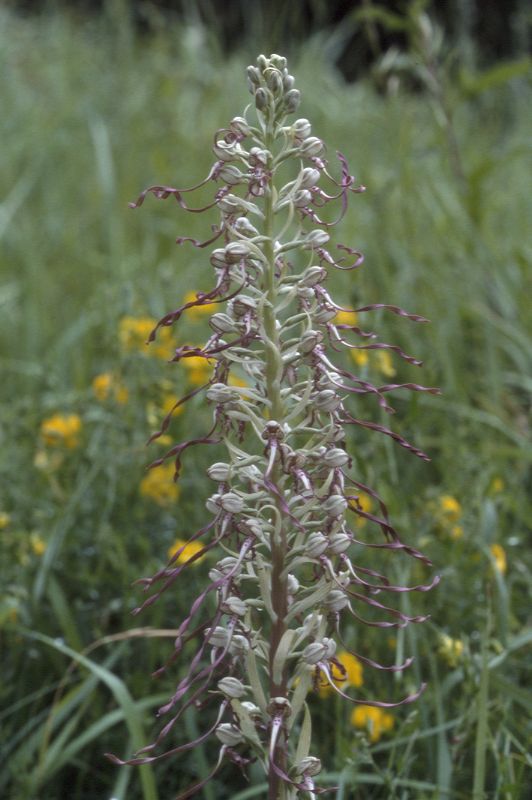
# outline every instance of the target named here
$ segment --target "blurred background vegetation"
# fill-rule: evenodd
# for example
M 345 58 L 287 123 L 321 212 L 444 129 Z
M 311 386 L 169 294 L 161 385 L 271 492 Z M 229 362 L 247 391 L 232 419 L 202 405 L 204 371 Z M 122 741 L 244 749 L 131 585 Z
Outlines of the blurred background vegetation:
M 171 653 L 173 634 L 209 567 L 202 563 L 170 594 L 135 620 L 129 614 L 141 597 L 131 582 L 160 568 L 174 545 L 202 525 L 209 487 L 203 473 L 214 452 L 187 458 L 179 491 L 166 471 L 144 472 L 162 448 L 144 444 L 176 397 L 205 378 L 200 368 L 166 364 L 174 343 L 199 343 L 208 333 L 205 317 L 190 314 L 177 331 L 148 350 L 143 343 L 152 321 L 178 305 L 187 293 L 211 286 L 208 259 L 174 239 L 182 234 L 204 238 L 214 217 L 185 216 L 175 204 L 151 201 L 135 212 L 126 207 L 147 184 L 193 185 L 210 170 L 212 136 L 248 103 L 243 70 L 261 51 L 285 54 L 303 96 L 301 111 L 333 151 L 342 150 L 367 193 L 354 199 L 337 239 L 365 251 L 366 264 L 359 274 L 332 278 L 332 291 L 346 304 L 388 302 L 430 318 L 430 327 L 384 317 L 376 321 L 380 334 L 425 361 L 423 369 L 376 359 L 358 365 L 369 374 L 442 386 L 443 397 L 397 398 L 394 427 L 430 453 L 429 467 L 375 436 L 351 438 L 359 478 L 379 486 L 405 539 L 427 551 L 443 579 L 440 588 L 414 602 L 415 613 L 430 612 L 431 622 L 393 637 L 354 630 L 352 636 L 385 660 L 416 654 L 410 676 L 383 677 L 351 665 L 350 682 L 361 696 L 398 697 L 426 678 L 430 686 L 419 703 L 380 717 L 356 716 L 329 696 L 313 697 L 319 753 L 331 770 L 322 777 L 340 799 L 524 798 L 531 785 L 530 726 L 530 520 L 531 260 L 530 128 L 532 119 L 529 46 L 531 13 L 527 2 L 276 2 L 115 2 L 9 3 L 0 10 L 1 135 L 0 172 L 0 400 L 0 630 L 3 670 L 0 698 L 0 796 L 16 800 L 169 798 L 208 770 L 211 748 L 197 748 L 189 758 L 152 767 L 117 769 L 101 757 L 105 750 L 128 756 L 157 730 L 154 715 L 187 665 L 176 664 L 168 677 L 155 682 L 149 676 Z M 226 769 L 204 793 L 205 799 L 264 797 L 259 776 L 250 783 Z M 170 426 L 171 441 L 205 431 L 210 412 L 199 399 Z M 179 740 L 204 727 L 200 714 L 190 713 Z

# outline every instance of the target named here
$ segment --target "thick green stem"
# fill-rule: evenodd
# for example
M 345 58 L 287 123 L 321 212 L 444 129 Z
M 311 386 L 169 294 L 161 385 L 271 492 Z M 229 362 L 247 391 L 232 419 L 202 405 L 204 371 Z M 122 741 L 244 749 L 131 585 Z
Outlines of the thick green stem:
M 265 233 L 264 254 L 267 260 L 265 283 L 266 302 L 264 306 L 264 328 L 267 342 L 266 353 L 266 384 L 267 396 L 271 403 L 271 419 L 281 424 L 283 420 L 284 412 L 281 394 L 282 360 L 279 336 L 275 310 L 277 295 L 277 285 L 273 233 L 274 221 L 273 216 L 274 189 L 272 181 L 267 190 L 264 201 Z M 287 696 L 286 671 L 282 671 L 281 679 L 274 681 L 273 663 L 281 639 L 286 629 L 286 617 L 288 604 L 287 579 L 283 574 L 286 559 L 287 539 L 284 520 L 285 516 L 280 504 L 280 499 L 276 497 L 276 503 L 279 509 L 279 519 L 283 520 L 280 529 L 273 534 L 271 544 L 272 565 L 271 578 L 271 589 L 272 605 L 275 616 L 272 625 L 270 640 L 270 658 L 269 662 L 270 680 L 270 698 Z M 284 800 L 285 796 L 284 786 L 270 765 L 268 800 Z M 284 767 L 285 755 L 283 746 L 277 748 L 276 757 L 278 763 Z M 271 477 L 274 483 L 280 485 L 279 465 L 275 463 Z M 272 133 L 268 132 L 265 138 L 266 148 L 271 149 L 273 138 Z

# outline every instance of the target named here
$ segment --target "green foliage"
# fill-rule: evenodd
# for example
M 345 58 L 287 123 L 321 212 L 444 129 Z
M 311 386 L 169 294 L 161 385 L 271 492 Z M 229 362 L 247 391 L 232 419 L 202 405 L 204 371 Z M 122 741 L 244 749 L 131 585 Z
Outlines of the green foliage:
M 205 455 L 186 460 L 180 502 L 163 502 L 169 485 L 141 492 L 145 466 L 164 450 L 144 442 L 163 419 L 169 395 L 177 397 L 202 378 L 119 338 L 121 319 L 159 316 L 177 305 L 186 292 L 210 287 L 209 267 L 194 250 L 172 245 L 177 234 L 205 237 L 205 227 L 168 204 L 146 203 L 141 213 L 126 206 L 150 182 L 189 186 L 208 172 L 209 136 L 245 103 L 240 54 L 225 62 L 209 51 L 206 33 L 195 25 L 138 40 L 124 17 L 76 24 L 61 16 L 26 19 L 0 14 L 2 93 L 0 180 L 5 192 L 0 207 L 0 366 L 4 379 L 0 387 L 0 513 L 1 561 L 0 631 L 3 654 L 0 794 L 10 798 L 150 798 L 167 797 L 208 771 L 210 750 L 153 770 L 118 770 L 102 758 L 106 750 L 124 756 L 149 739 L 153 716 L 186 664 L 175 664 L 172 678 L 151 684 L 149 677 L 171 651 L 165 645 L 188 603 L 192 587 L 179 584 L 140 618 L 152 630 L 132 628 L 129 612 L 142 595 L 130 583 L 164 564 L 169 546 L 203 521 Z M 529 535 L 529 412 L 531 337 L 529 289 L 532 253 L 526 236 L 532 211 L 526 164 L 532 105 L 523 60 L 453 82 L 439 60 L 436 85 L 410 93 L 394 82 L 393 93 L 377 92 L 369 82 L 346 86 L 325 62 L 321 40 L 310 40 L 293 61 L 303 97 L 302 114 L 312 118 L 317 134 L 339 145 L 369 192 L 354 202 L 338 238 L 365 251 L 366 263 L 358 275 L 333 279 L 346 302 L 392 302 L 432 319 L 430 327 L 411 326 L 382 318 L 383 337 L 424 360 L 422 383 L 443 387 L 443 398 L 397 400 L 400 431 L 433 456 L 428 469 L 391 445 L 353 443 L 362 463 L 379 464 L 367 478 L 378 484 L 407 540 L 428 550 L 443 578 L 441 587 L 415 603 L 403 595 L 404 612 L 431 613 L 433 626 L 390 637 L 360 633 L 378 657 L 391 662 L 416 654 L 413 678 L 365 672 L 360 697 L 404 695 L 419 678 L 430 682 L 422 701 L 394 714 L 393 729 L 373 741 L 331 697 L 312 699 L 313 726 L 327 762 L 346 769 L 323 779 L 343 800 L 363 798 L 524 798 L 531 765 L 527 747 L 532 696 L 524 681 L 532 635 L 525 625 L 531 586 Z M 210 412 L 194 400 L 192 408 L 172 421 L 169 432 L 174 441 L 206 428 Z M 261 797 L 261 786 L 224 785 L 224 772 L 205 797 Z M 200 340 L 208 334 L 203 320 L 190 317 L 175 341 Z M 398 383 L 419 379 L 417 368 L 393 363 Z M 112 373 L 106 397 L 91 385 L 96 375 Z M 207 726 L 199 711 L 186 721 L 192 732 Z M 55 438 L 41 426 L 59 413 Z M 79 417 L 80 430 L 68 432 L 67 415 Z M 460 173 L 450 153 L 458 147 Z M 201 581 L 202 563 L 189 581 Z M 378 363 L 361 367 L 378 375 Z

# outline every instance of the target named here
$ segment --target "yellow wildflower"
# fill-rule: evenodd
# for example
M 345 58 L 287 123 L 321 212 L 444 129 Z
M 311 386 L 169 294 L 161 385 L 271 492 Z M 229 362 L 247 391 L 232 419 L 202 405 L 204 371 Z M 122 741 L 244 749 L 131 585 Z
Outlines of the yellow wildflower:
M 155 341 L 147 344 L 150 333 L 157 326 L 157 321 L 150 317 L 139 317 L 125 316 L 119 322 L 119 337 L 123 350 L 127 352 L 137 351 L 149 356 L 164 359 L 169 359 L 174 355 L 175 347 L 170 327 L 159 327 Z
M 361 493 L 358 497 L 358 504 L 353 500 L 349 501 L 349 508 L 354 511 L 357 509 L 361 510 L 367 513 L 371 513 L 373 509 L 373 504 L 372 500 L 368 495 Z M 363 517 L 357 515 L 356 517 L 355 524 L 357 527 L 361 527 L 366 524 L 367 520 Z
M 490 492 L 493 494 L 499 494 L 505 489 L 505 485 L 504 481 L 501 477 L 495 476 L 492 480 L 490 486 Z
M 463 537 L 463 532 L 464 534 L 463 527 L 460 525 L 453 525 L 450 529 L 449 534 L 451 539 L 455 540 L 455 541 Z
M 166 463 L 154 468 L 150 470 L 142 480 L 140 484 L 140 494 L 152 500 L 163 507 L 177 500 L 180 493 L 180 489 L 174 481 L 174 465 L 171 463 Z
M 396 371 L 393 365 L 392 358 L 388 350 L 378 350 L 374 351 L 374 355 L 377 368 L 385 377 L 392 378 L 396 375 Z
M 460 503 L 455 498 L 450 495 L 442 495 L 439 499 L 439 511 L 444 520 L 450 522 L 457 522 L 461 515 L 462 511 Z
M 187 379 L 189 383 L 195 386 L 199 386 L 205 384 L 209 379 L 211 377 L 212 371 L 208 361 L 200 356 L 192 356 L 187 358 L 182 359 L 180 363 L 184 365 L 187 369 Z
M 507 560 L 506 553 L 502 546 L 496 543 L 490 546 L 490 551 L 495 563 L 495 567 L 503 576 L 507 570 Z
M 165 416 L 172 412 L 172 416 L 177 416 L 181 414 L 184 409 L 183 405 L 178 406 L 174 408 L 175 404 L 178 402 L 178 398 L 172 394 L 168 394 L 163 397 L 160 406 L 161 410 Z
M 174 542 L 168 550 L 168 558 L 172 559 L 176 552 L 178 552 L 183 546 L 184 548 L 174 563 L 181 564 L 185 563 L 196 554 L 203 549 L 203 545 L 196 541 L 191 542 L 187 544 L 186 541 L 178 538 Z M 204 556 L 202 556 L 192 563 L 195 567 L 202 560 Z
M 81 418 L 76 414 L 56 414 L 42 421 L 41 428 L 41 435 L 45 445 L 50 446 L 63 446 L 69 449 L 73 449 L 79 446 L 82 425 Z
M 331 676 L 334 682 L 341 688 L 349 686 L 359 687 L 363 685 L 363 668 L 361 662 L 353 655 L 346 651 L 340 651 L 336 657 L 345 670 L 345 673 L 339 669 L 335 664 L 331 665 Z M 328 696 L 333 690 L 329 682 L 324 676 L 320 676 L 318 687 L 319 696 L 323 698 Z
M 336 325 L 344 324 L 347 325 L 357 325 L 357 316 L 356 312 L 344 311 L 338 311 L 332 322 Z
M 394 717 L 380 708 L 371 706 L 359 705 L 353 711 L 351 715 L 351 723 L 357 728 L 366 730 L 369 734 L 370 741 L 374 743 L 380 740 L 382 734 L 391 731 L 394 725 Z
M 362 367 L 367 366 L 369 361 L 368 350 L 359 350 L 351 349 L 350 352 L 351 357 L 355 362 L 357 366 Z
M 227 381 L 228 385 L 231 386 L 243 388 L 249 388 L 249 383 L 244 379 L 236 375 L 230 374 Z
M 97 400 L 103 402 L 109 399 L 113 399 L 117 403 L 122 405 L 128 402 L 129 396 L 128 390 L 123 384 L 116 380 L 112 373 L 100 373 L 94 377 L 92 384 L 92 388 Z
M 32 533 L 30 536 L 30 545 L 31 549 L 36 556 L 42 556 L 46 550 L 47 545 L 40 535 L 36 533 Z
M 442 634 L 439 638 L 439 642 L 438 652 L 444 659 L 450 667 L 457 667 L 463 653 L 464 646 L 462 641 L 459 639 L 455 639 L 446 634 Z
M 4 530 L 10 524 L 11 518 L 9 514 L 5 512 L 0 512 L 0 530 Z
M 213 314 L 216 310 L 216 303 L 206 303 L 200 306 L 193 306 L 186 310 L 192 320 L 197 319 Z M 188 303 L 197 300 L 196 293 L 197 292 L 192 291 L 185 293 L 184 303 Z

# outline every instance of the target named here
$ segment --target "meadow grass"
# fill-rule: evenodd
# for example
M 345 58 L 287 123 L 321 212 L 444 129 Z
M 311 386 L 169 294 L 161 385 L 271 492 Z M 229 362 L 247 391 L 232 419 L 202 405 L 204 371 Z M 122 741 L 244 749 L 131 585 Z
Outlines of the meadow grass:
M 1 129 L 0 278 L 1 457 L 0 518 L 2 590 L 0 612 L 3 658 L 0 794 L 14 800 L 170 797 L 208 769 L 209 746 L 182 762 L 119 771 L 101 756 L 108 749 L 123 757 L 150 739 L 154 712 L 179 674 L 155 684 L 148 676 L 170 653 L 168 640 L 193 587 L 182 585 L 134 622 L 129 615 L 140 595 L 129 584 L 161 566 L 173 541 L 204 520 L 206 454 L 186 459 L 179 502 L 174 503 L 168 485 L 143 486 L 144 467 L 163 451 L 143 444 L 163 417 L 165 404 L 201 377 L 148 354 L 137 340 L 125 340 L 123 318 L 157 317 L 177 306 L 186 292 L 210 287 L 209 263 L 199 250 L 173 244 L 177 234 L 206 238 L 205 222 L 153 199 L 135 212 L 126 207 L 150 183 L 190 186 L 209 172 L 211 136 L 247 103 L 242 74 L 253 53 L 239 52 L 222 59 L 205 30 L 191 25 L 138 38 L 124 17 L 110 14 L 94 21 L 51 15 L 24 19 L 0 12 Z M 345 305 L 388 301 L 431 319 L 430 327 L 384 317 L 377 323 L 385 338 L 425 361 L 422 377 L 415 367 L 393 364 L 400 378 L 443 387 L 443 397 L 397 399 L 398 429 L 433 457 L 428 468 L 387 443 L 352 437 L 362 480 L 377 483 L 407 539 L 428 551 L 443 579 L 441 587 L 413 603 L 415 612 L 430 611 L 431 623 L 390 637 L 353 631 L 387 661 L 417 655 L 413 676 L 394 680 L 364 671 L 363 696 L 401 694 L 428 678 L 429 690 L 415 706 L 395 712 L 392 731 L 356 728 L 332 697 L 312 699 L 319 743 L 334 772 L 322 777 L 340 799 L 524 798 L 530 775 L 530 690 L 526 685 L 532 630 L 526 627 L 530 596 L 529 397 L 531 385 L 530 239 L 530 87 L 521 79 L 467 94 L 458 79 L 446 90 L 466 178 L 457 177 L 449 158 L 448 135 L 435 99 L 422 92 L 379 94 L 368 80 L 346 86 L 326 61 L 324 40 L 315 38 L 289 57 L 304 98 L 300 113 L 313 121 L 314 131 L 348 156 L 352 170 L 369 191 L 354 200 L 337 239 L 363 250 L 367 263 L 358 274 L 333 279 Z M 207 425 L 210 411 L 197 401 L 171 424 L 176 440 Z M 203 793 L 207 799 L 263 797 L 263 786 L 225 784 L 223 775 Z M 206 322 L 191 318 L 178 330 L 176 342 L 200 342 L 207 332 Z M 189 714 L 183 739 L 205 726 L 200 713 Z M 94 376 L 113 373 L 106 393 L 93 387 Z M 66 415 L 78 418 L 79 431 L 66 434 Z M 188 581 L 200 583 L 205 564 Z

